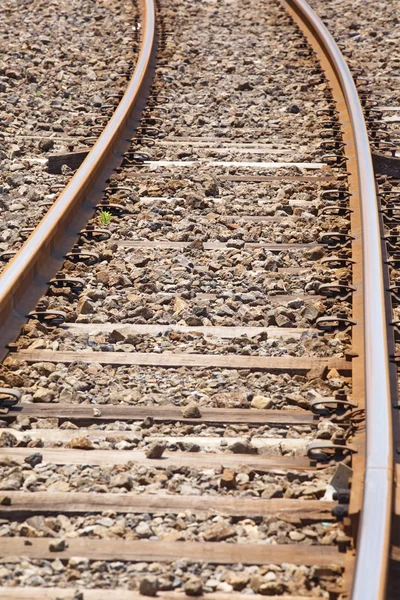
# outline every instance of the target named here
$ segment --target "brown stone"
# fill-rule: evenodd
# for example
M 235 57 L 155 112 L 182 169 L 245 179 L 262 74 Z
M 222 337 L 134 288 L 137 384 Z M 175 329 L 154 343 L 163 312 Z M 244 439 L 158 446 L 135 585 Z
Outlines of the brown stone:
M 231 469 L 224 469 L 220 480 L 220 486 L 229 489 L 235 489 L 237 484 L 236 479 L 236 472 Z
M 101 283 L 105 285 L 108 285 L 110 276 L 109 275 L 108 271 L 104 270 L 100 270 L 96 275 L 96 280 Z
M 193 401 L 190 401 L 186 406 L 182 408 L 182 416 L 185 418 L 201 418 L 201 413 L 200 409 L 197 404 Z
M 83 297 L 82 299 L 81 297 L 77 304 L 76 311 L 78 315 L 81 314 L 85 315 L 86 314 L 90 314 L 94 312 L 94 305 L 87 298 Z
M 273 399 L 264 396 L 258 395 L 253 398 L 250 404 L 251 408 L 260 409 L 267 409 L 271 407 L 273 403 Z
M 33 402 L 44 403 L 50 403 L 55 401 L 55 392 L 49 389 L 45 388 L 40 388 L 34 393 L 33 398 L 32 397 Z
M 167 446 L 163 443 L 158 442 L 154 442 L 145 450 L 145 454 L 148 459 L 157 459 L 161 458 Z
M 81 438 L 73 438 L 70 443 L 70 447 L 73 448 L 77 449 L 90 450 L 94 449 L 94 446 L 90 439 L 83 437 L 79 437 Z
M 231 585 L 235 591 L 240 591 L 245 588 L 249 581 L 250 577 L 248 573 L 244 572 L 235 572 L 231 571 L 228 575 L 226 579 L 227 583 Z
M 186 301 L 181 298 L 177 296 L 175 299 L 174 304 L 174 313 L 178 315 L 189 307 Z
M 306 249 L 303 254 L 305 260 L 313 261 L 318 260 L 324 257 L 326 253 L 324 247 L 322 246 L 316 246 L 318 247 L 313 247 L 309 249 Z
M 219 542 L 235 536 L 236 533 L 233 527 L 223 522 L 217 522 L 209 528 L 203 532 L 203 540 L 210 542 Z
M 201 579 L 197 577 L 192 577 L 185 583 L 184 588 L 184 590 L 187 595 L 192 596 L 198 596 L 202 595 L 203 592 L 202 583 Z
M 110 340 L 113 342 L 125 341 L 126 339 L 126 337 L 123 332 L 119 331 L 116 329 L 110 333 Z
M 123 488 L 127 489 L 129 491 L 131 490 L 133 486 L 133 482 L 131 476 L 127 473 L 119 473 L 117 474 L 111 478 L 110 482 L 110 486 L 112 487 Z

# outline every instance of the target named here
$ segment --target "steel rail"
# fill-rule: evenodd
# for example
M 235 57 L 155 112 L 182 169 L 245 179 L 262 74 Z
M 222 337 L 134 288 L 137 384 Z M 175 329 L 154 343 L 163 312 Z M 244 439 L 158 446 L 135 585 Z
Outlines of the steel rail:
M 356 561 L 351 600 L 383 600 L 385 596 L 389 561 L 393 474 L 393 454 L 390 379 L 385 307 L 385 298 L 380 226 L 373 167 L 367 131 L 356 87 L 347 64 L 334 40 L 322 22 L 304 0 L 287 0 L 287 4 L 297 13 L 318 40 L 335 72 L 347 105 L 355 146 L 361 204 L 363 268 L 364 338 L 366 425 L 366 457 L 361 518 L 356 550 Z
M 56 201 L 15 256 L 0 275 L 0 358 L 5 358 L 7 344 L 14 340 L 25 320 L 26 312 L 34 306 L 47 287 L 47 281 L 63 263 L 63 254 L 70 249 L 77 238 L 80 226 L 84 225 L 92 213 L 96 203 L 93 199 L 95 193 L 98 196 L 113 168 L 119 164 L 122 150 L 128 143 L 130 135 L 145 102 L 156 45 L 155 14 L 154 0 L 140 0 L 141 17 L 141 45 L 135 69 L 124 95 L 99 138 L 80 167 Z

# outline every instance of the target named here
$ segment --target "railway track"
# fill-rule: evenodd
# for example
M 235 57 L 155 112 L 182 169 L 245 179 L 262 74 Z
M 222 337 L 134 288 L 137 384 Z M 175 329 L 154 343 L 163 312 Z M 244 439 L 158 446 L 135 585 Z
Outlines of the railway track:
M 172 0 L 155 7 L 152 0 L 142 0 L 138 59 L 126 92 L 100 136 L 66 188 L 0 276 L 1 394 L 0 481 L 0 591 L 3 598 L 135 598 L 138 594 L 169 599 L 207 594 L 218 600 L 242 594 L 291 598 L 386 598 L 389 564 L 395 577 L 397 560 L 395 470 L 393 466 L 392 405 L 396 396 L 395 339 L 393 335 L 387 266 L 395 271 L 397 256 L 387 231 L 388 250 L 383 248 L 378 198 L 389 229 L 396 209 L 397 180 L 377 175 L 378 199 L 366 125 L 356 87 L 363 83 L 360 73 L 352 76 L 332 37 L 303 0 L 271 3 L 262 13 L 254 2 L 185 4 Z M 377 140 L 367 93 L 362 96 L 370 137 Z M 83 156 L 53 157 L 53 164 L 75 164 Z
M 1 20 L 0 105 L 2 170 L 0 176 L 2 221 L 0 235 L 0 270 L 7 264 L 48 210 L 59 193 L 70 180 L 73 163 L 61 165 L 53 158 L 63 153 L 77 157 L 91 147 L 113 110 L 114 97 L 125 90 L 129 71 L 136 59 L 135 44 L 135 25 L 137 18 L 135 5 L 117 1 L 111 4 L 106 0 L 81 6 L 79 2 L 33 0 L 26 4 L 11 0 L 4 7 Z

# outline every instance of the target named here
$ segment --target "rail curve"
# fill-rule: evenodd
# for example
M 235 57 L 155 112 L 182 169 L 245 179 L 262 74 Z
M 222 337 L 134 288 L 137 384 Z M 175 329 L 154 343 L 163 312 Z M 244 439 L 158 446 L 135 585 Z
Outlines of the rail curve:
M 364 489 L 352 599 L 359 600 L 366 598 L 376 599 L 385 597 L 389 561 L 393 479 L 393 447 L 391 393 L 390 381 L 382 249 L 377 197 L 370 145 L 362 108 L 354 81 L 344 58 L 328 30 L 304 0 L 289 0 L 288 5 L 294 9 L 320 42 L 334 70 L 343 92 L 349 112 L 354 143 L 354 156 L 356 160 L 362 222 L 364 341 L 366 429 L 366 449 Z

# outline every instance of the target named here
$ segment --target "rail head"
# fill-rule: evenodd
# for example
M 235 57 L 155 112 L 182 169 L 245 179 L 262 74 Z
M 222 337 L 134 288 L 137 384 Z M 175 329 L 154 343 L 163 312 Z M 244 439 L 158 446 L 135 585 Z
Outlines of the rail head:
M 363 258 L 364 338 L 366 424 L 366 452 L 365 479 L 361 517 L 357 546 L 356 565 L 351 600 L 383 600 L 385 596 L 389 558 L 393 468 L 393 456 L 391 402 L 383 265 L 379 216 L 375 181 L 370 146 L 362 109 L 355 84 L 346 62 L 330 33 L 305 0 L 285 0 L 287 4 L 297 13 L 317 38 L 335 72 L 347 105 L 355 145 L 361 206 Z

